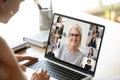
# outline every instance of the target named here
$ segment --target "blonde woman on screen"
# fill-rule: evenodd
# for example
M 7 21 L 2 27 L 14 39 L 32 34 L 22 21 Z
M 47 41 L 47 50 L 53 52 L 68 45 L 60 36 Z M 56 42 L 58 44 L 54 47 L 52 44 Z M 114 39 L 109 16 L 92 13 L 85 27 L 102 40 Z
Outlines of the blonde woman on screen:
M 0 80 L 27 80 L 25 76 L 25 74 L 24 76 L 22 70 L 18 64 L 18 61 L 29 59 L 27 60 L 36 60 L 38 59 L 33 57 L 27 56 L 18 56 L 16 57 L 9 47 L 5 41 L 1 36 L 0 39 Z M 0 0 L 0 22 L 5 23 L 7 23 L 15 13 L 19 10 L 19 7 L 20 3 L 24 0 Z M 49 80 L 49 76 L 47 75 L 47 71 L 45 70 L 40 71 L 42 72 L 36 73 L 37 72 L 33 73 L 33 74 L 31 78 L 31 80 Z
M 82 35 L 82 31 L 80 26 L 76 24 L 72 26 L 69 31 L 68 38 L 68 44 L 66 45 L 62 45 L 60 48 L 59 54 L 58 54 L 57 58 L 70 63 L 73 64 L 78 65 L 76 66 L 80 66 L 83 56 L 83 53 L 79 50 L 80 44 L 81 46 Z

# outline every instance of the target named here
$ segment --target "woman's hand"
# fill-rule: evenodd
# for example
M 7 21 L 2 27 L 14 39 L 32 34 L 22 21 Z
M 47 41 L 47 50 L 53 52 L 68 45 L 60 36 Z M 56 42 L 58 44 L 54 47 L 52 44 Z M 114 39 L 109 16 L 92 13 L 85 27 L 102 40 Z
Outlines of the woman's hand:
M 49 80 L 51 78 L 49 77 L 51 76 L 47 75 L 47 71 L 42 69 L 41 72 L 36 73 L 38 72 L 33 73 L 33 76 L 32 74 L 31 80 Z
M 19 61 L 29 60 L 30 61 L 24 64 L 27 65 L 28 65 L 38 61 L 38 58 L 33 57 L 29 56 L 26 56 L 16 55 L 16 57 L 19 63 Z M 24 72 L 26 70 L 26 66 L 22 65 L 20 65 L 21 68 Z
M 34 57 L 28 56 L 16 55 L 17 60 L 20 61 L 27 60 L 34 61 L 38 61 L 38 58 Z

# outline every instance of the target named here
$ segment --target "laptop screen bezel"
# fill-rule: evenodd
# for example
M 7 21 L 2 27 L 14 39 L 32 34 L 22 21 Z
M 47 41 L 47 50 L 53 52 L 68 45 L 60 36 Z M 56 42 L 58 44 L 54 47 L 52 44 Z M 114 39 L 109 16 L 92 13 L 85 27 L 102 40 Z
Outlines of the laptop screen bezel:
M 51 31 L 53 23 L 53 19 L 54 19 L 55 15 L 64 17 L 75 20 L 87 23 L 92 24 L 93 24 L 103 27 L 103 32 L 101 36 L 100 46 L 99 46 L 97 58 L 95 66 L 94 71 L 87 71 L 80 67 L 74 65 L 66 62 L 58 59 L 56 58 L 47 57 L 46 55 L 43 56 L 48 59 L 58 63 L 66 66 L 76 70 L 80 71 L 84 73 L 89 74 L 93 76 L 95 75 L 95 73 L 97 65 L 100 52 L 102 42 L 104 34 L 105 28 L 105 26 L 100 24 L 91 22 L 86 20 L 76 18 L 69 16 L 57 13 L 54 13 L 53 17 L 51 24 L 52 22 L 50 29 L 48 40 L 48 42 L 49 42 L 50 36 Z M 47 48 L 46 48 L 45 55 L 47 52 Z M 47 43 L 47 47 L 49 46 L 48 45 L 49 43 Z

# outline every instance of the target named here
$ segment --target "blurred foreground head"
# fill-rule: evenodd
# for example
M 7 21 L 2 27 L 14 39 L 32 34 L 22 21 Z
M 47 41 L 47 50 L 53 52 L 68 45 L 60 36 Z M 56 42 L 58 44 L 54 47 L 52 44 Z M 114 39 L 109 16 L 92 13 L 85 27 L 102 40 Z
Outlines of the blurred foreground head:
M 19 10 L 19 7 L 20 3 L 24 0 L 0 0 L 0 22 L 5 23 L 7 23 L 12 16 Z

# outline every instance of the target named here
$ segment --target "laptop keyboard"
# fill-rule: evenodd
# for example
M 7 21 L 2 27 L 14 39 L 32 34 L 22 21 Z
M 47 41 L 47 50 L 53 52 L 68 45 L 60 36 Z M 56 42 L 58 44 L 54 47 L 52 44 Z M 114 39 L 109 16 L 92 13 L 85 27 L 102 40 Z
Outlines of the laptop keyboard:
M 45 69 L 49 72 L 47 73 L 51 75 L 50 76 L 55 78 L 59 80 L 80 80 L 86 77 L 86 76 L 76 72 L 74 72 L 68 69 L 55 64 L 47 61 L 45 60 L 41 60 L 43 61 L 39 61 L 33 64 L 28 66 L 28 67 L 33 69 L 37 71 L 41 68 Z

